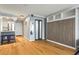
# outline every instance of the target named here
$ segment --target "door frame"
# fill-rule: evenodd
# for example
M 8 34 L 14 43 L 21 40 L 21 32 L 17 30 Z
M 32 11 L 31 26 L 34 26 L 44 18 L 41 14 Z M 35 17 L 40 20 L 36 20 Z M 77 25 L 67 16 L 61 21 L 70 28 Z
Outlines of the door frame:
M 35 41 L 36 39 L 36 21 L 38 21 L 38 24 L 41 20 L 41 38 L 40 39 L 39 33 L 40 29 L 39 31 L 40 27 L 39 28 L 40 25 L 38 25 L 38 39 L 36 40 L 42 40 L 42 20 L 38 19 L 35 19 L 35 27 L 34 25 L 35 29 Z

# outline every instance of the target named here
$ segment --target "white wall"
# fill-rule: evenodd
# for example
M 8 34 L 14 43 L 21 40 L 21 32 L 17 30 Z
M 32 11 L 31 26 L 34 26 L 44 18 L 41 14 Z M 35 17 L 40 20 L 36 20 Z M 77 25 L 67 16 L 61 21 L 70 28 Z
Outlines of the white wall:
M 15 22 L 15 34 L 18 35 L 23 35 L 22 28 L 22 22 Z
M 1 31 L 1 21 L 2 19 L 0 17 L 0 33 Z
M 2 18 L 0 18 L 0 43 L 1 41 L 1 24 L 2 20 L 1 22 Z
M 30 33 L 30 37 L 30 41 L 34 41 L 35 39 L 35 34 L 34 29 L 35 31 L 34 26 L 34 20 L 31 16 L 30 21 L 30 31 L 31 33 L 32 30 L 32 34 Z
M 45 29 L 44 24 L 44 19 L 40 19 L 42 20 L 42 39 L 46 39 L 44 37 L 44 27 Z
M 24 37 L 28 39 L 30 39 L 30 32 L 29 34 L 30 28 L 30 17 L 27 17 L 23 24 L 24 24 Z
M 78 40 L 79 40 L 79 9 L 77 7 L 76 9 L 76 13 L 75 24 L 75 39 Z
M 31 40 L 35 39 L 35 26 L 34 28 L 35 23 L 35 19 L 40 20 L 42 20 L 42 39 L 46 39 L 44 37 L 44 19 L 39 17 L 31 17 L 31 23 L 33 23 L 30 28 L 30 31 L 32 26 L 33 26 L 33 36 L 32 34 L 30 38 L 33 39 Z
M 38 19 L 42 20 L 43 24 L 42 25 L 42 39 L 44 39 L 44 19 L 36 17 L 27 17 L 25 21 L 24 22 L 24 37 L 31 41 L 34 41 L 35 39 L 35 26 L 34 28 L 35 23 L 35 19 L 36 19 L 40 20 Z M 30 34 L 31 30 L 33 34 Z

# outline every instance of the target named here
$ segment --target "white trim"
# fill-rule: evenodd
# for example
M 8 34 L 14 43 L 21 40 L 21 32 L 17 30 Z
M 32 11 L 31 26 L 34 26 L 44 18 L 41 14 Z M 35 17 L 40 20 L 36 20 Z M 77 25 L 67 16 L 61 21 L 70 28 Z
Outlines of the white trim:
M 54 43 L 67 47 L 75 50 L 76 48 L 63 44 L 62 44 L 58 42 L 57 42 L 47 39 L 47 41 Z
M 75 20 L 75 47 L 77 47 L 76 44 L 77 42 L 76 41 L 78 38 L 78 21 L 79 23 L 78 18 L 78 8 L 76 8 L 75 11 L 75 17 L 76 15 Z
M 28 40 L 29 41 L 35 41 L 33 38 L 32 40 L 24 36 L 24 38 Z
M 34 40 L 28 40 L 31 41 L 36 41 Z
M 30 39 L 24 36 L 25 39 L 29 40 Z

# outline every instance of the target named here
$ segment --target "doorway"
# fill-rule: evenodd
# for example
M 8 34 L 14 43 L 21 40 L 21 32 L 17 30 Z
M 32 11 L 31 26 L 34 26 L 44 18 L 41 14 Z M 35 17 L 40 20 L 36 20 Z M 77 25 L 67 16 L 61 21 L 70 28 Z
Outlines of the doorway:
M 40 20 L 36 19 L 35 22 L 35 39 L 38 40 L 42 40 L 42 20 Z
M 20 21 L 16 21 L 15 24 L 15 33 L 18 37 L 18 35 L 23 35 L 22 24 L 22 22 Z

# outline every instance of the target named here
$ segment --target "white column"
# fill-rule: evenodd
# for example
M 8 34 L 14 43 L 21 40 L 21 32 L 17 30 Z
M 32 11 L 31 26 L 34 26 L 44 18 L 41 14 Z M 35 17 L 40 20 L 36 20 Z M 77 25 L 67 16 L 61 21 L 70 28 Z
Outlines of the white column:
M 4 17 L 0 16 L 0 33 L 2 30 L 2 18 Z
M 79 40 L 79 9 L 77 7 L 75 10 L 75 15 L 76 13 L 75 18 L 75 47 L 77 47 L 76 44 L 77 44 L 77 40 Z

